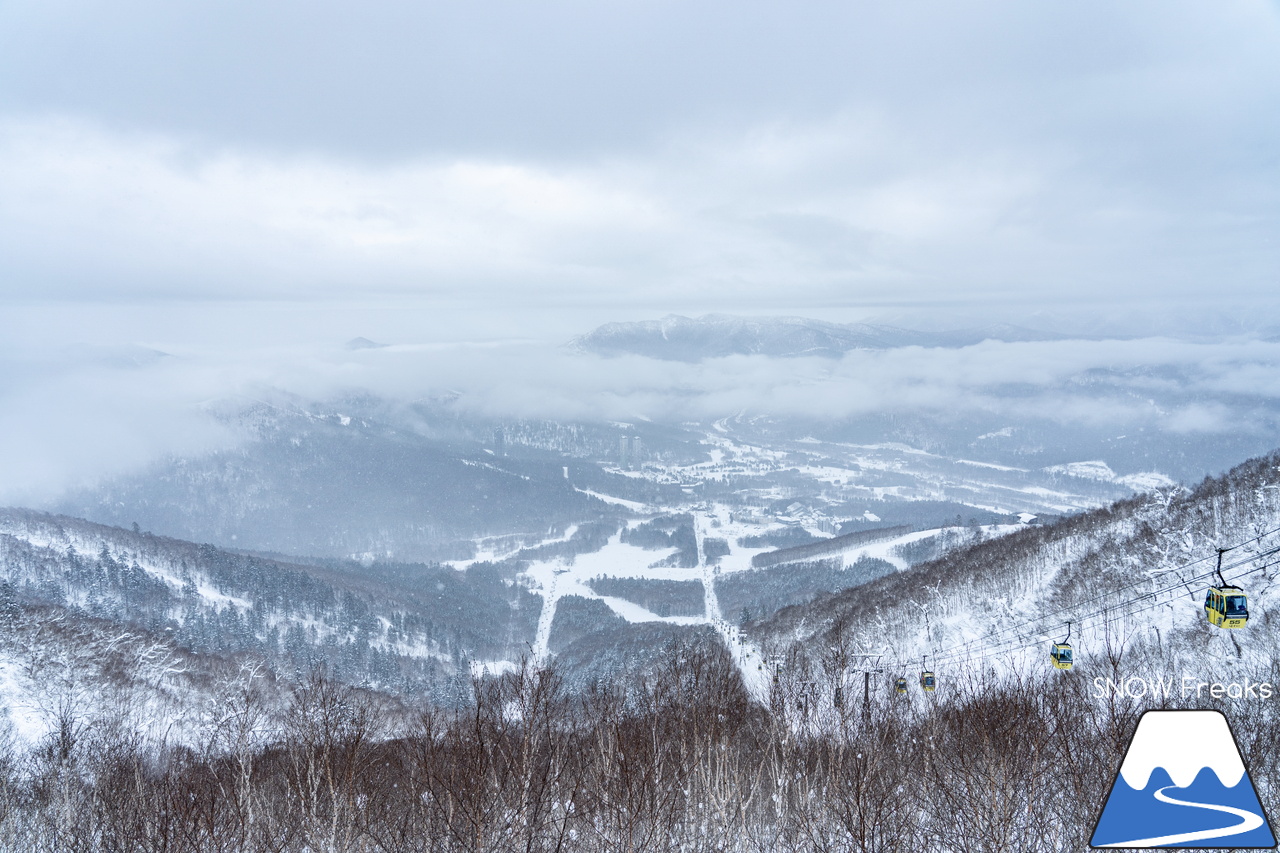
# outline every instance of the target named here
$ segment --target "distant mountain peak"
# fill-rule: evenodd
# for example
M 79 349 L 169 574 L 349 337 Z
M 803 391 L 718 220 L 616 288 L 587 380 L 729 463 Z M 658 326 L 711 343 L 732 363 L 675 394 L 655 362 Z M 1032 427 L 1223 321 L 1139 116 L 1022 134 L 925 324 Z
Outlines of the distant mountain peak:
M 658 320 L 608 323 L 569 342 L 570 349 L 606 356 L 639 355 L 658 359 L 690 362 L 735 355 L 764 355 L 774 357 L 814 357 L 837 358 L 857 349 L 889 349 L 902 346 L 963 347 L 991 339 L 1010 341 L 1052 340 L 1059 336 L 1007 324 L 995 324 L 981 328 L 923 332 L 889 325 L 867 323 L 841 324 L 794 316 L 752 317 L 710 313 L 696 318 L 670 314 Z
M 346 342 L 345 348 L 349 350 L 355 350 L 384 348 L 388 345 L 375 342 L 364 337 L 356 337 Z

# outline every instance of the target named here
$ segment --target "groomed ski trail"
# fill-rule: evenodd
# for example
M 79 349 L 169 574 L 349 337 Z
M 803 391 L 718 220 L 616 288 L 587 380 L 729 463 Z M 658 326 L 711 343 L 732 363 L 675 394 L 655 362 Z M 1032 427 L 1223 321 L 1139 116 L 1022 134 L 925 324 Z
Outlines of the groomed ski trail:
M 715 572 L 705 558 L 704 539 L 708 521 L 701 513 L 693 512 L 694 529 L 698 561 L 704 587 L 704 604 L 707 622 L 718 631 L 741 674 L 745 686 L 750 696 L 760 704 L 768 705 L 770 698 L 770 681 L 763 667 L 763 655 L 757 647 L 743 636 L 739 629 L 729 624 L 722 616 L 715 589 Z
M 544 601 L 540 615 L 532 651 L 534 662 L 540 665 L 545 663 L 550 659 L 549 638 L 558 600 L 556 589 L 558 584 L 558 574 L 553 574 L 551 580 L 549 589 L 544 590 Z

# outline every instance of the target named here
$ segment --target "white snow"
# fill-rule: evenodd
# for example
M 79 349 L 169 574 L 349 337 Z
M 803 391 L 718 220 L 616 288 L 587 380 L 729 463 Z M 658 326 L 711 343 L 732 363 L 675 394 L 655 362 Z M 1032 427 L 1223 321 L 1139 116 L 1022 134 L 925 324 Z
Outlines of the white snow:
M 1175 481 L 1164 475 L 1157 472 L 1142 472 L 1134 474 L 1119 476 L 1116 481 L 1138 492 L 1148 492 L 1171 487 L 1176 485 Z
M 643 512 L 648 509 L 648 505 L 641 502 L 629 500 L 608 495 L 592 490 L 579 488 L 575 487 L 575 490 L 581 493 L 611 504 L 622 506 L 637 512 Z
M 955 461 L 961 464 L 992 469 L 995 470 L 1011 472 L 1021 472 L 1027 470 L 1025 469 L 972 460 L 962 459 L 956 459 Z
M 1117 475 L 1104 460 L 1092 460 L 1091 461 L 1075 462 L 1062 465 L 1050 466 L 1042 469 L 1046 472 L 1109 482 L 1115 482 Z
M 40 703 L 31 683 L 23 674 L 20 662 L 4 654 L 0 659 L 0 712 L 12 727 L 13 736 L 22 743 L 32 744 L 38 741 L 49 731 L 50 727 L 40 709 Z
M 471 672 L 474 677 L 479 677 L 501 675 L 515 672 L 519 670 L 519 666 L 515 662 L 506 660 L 492 660 L 488 661 L 471 661 L 470 666 Z
M 253 603 L 245 599 L 224 594 L 204 580 L 196 584 L 197 592 L 202 598 L 216 605 L 231 606 L 241 609 L 250 609 Z
M 1106 462 L 1099 460 L 1092 460 L 1047 467 L 1043 471 L 1053 474 L 1059 474 L 1117 484 L 1138 492 L 1146 492 L 1173 486 L 1176 482 L 1160 472 L 1141 472 L 1125 475 L 1118 475 Z
M 663 617 L 658 615 L 638 604 L 624 599 L 611 596 L 595 595 L 595 597 L 607 604 L 615 613 L 631 623 L 656 622 L 664 622 L 672 624 L 694 625 L 706 623 L 706 618 L 699 616 L 675 616 Z

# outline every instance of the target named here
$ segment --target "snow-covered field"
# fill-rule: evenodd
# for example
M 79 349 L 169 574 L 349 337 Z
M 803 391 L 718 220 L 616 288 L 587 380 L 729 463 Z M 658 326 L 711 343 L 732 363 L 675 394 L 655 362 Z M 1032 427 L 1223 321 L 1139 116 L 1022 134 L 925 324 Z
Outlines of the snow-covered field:
M 699 566 L 692 568 L 654 565 L 675 553 L 677 549 L 651 550 L 622 542 L 620 533 L 613 535 L 601 550 L 576 556 L 571 562 L 563 559 L 532 562 L 522 574 L 522 581 L 544 598 L 533 649 L 534 659 L 546 660 L 550 655 L 549 640 L 558 601 L 567 594 L 600 601 L 629 623 L 660 622 L 678 625 L 709 625 L 717 630 L 743 674 L 749 690 L 761 700 L 767 696 L 769 676 L 761 651 L 724 618 L 719 607 L 715 586 L 717 577 L 752 570 L 752 557 L 775 549 L 742 546 L 740 539 L 779 529 L 780 525 L 762 525 L 736 520 L 729 507 L 714 505 L 692 511 L 699 550 Z M 702 616 L 661 616 L 627 599 L 600 594 L 589 585 L 591 580 L 605 576 L 651 580 L 697 581 L 703 583 L 705 610 Z M 826 560 L 838 555 L 848 566 L 865 557 L 883 560 L 902 570 L 908 565 L 896 552 L 897 547 L 939 535 L 940 529 L 929 529 L 853 546 L 833 555 L 823 555 Z M 701 545 L 707 537 L 727 540 L 729 553 L 713 564 L 706 559 Z M 1013 531 L 1021 525 L 987 527 L 983 533 L 989 537 Z M 663 513 L 678 511 L 670 507 L 661 507 Z M 501 669 L 485 664 L 486 671 Z

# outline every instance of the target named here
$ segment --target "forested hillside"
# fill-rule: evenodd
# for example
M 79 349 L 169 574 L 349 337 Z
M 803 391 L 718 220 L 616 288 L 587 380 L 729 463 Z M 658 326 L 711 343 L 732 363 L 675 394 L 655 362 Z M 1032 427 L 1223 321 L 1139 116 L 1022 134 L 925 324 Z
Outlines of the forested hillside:
M 173 654 L 193 654 L 206 661 L 217 655 L 257 660 L 267 667 L 291 673 L 322 666 L 336 679 L 402 695 L 448 703 L 469 677 L 469 661 L 518 658 L 530 644 L 542 602 L 500 569 L 480 563 L 463 572 L 439 565 L 330 563 L 327 567 L 270 560 L 179 540 L 20 509 L 0 510 L 0 595 L 14 626 L 56 621 L 75 636 L 79 624 L 114 626 L 144 643 L 158 643 Z
M 1278 597 L 1274 583 L 1280 563 L 1280 454 L 1250 460 L 1221 476 L 1208 478 L 1195 487 L 1163 490 L 972 545 L 861 586 L 783 610 L 750 626 L 750 633 L 774 651 L 812 658 L 805 650 L 844 647 L 884 651 L 884 664 L 906 674 L 926 663 L 950 676 L 991 666 L 1011 671 L 1047 666 L 1049 642 L 1065 637 L 1071 621 L 1078 668 L 1114 664 L 1117 651 L 1164 671 L 1185 668 L 1211 675 L 1225 669 L 1240 673 L 1269 673 L 1279 640 L 1273 615 Z M 1248 590 L 1250 615 L 1248 629 L 1232 632 L 1209 627 L 1202 609 L 1206 590 L 1215 580 L 1218 548 L 1223 548 L 1223 576 Z
M 236 412 L 232 422 L 249 437 L 238 447 L 195 457 L 167 459 L 145 470 L 66 495 L 55 506 L 59 512 L 119 526 L 138 525 L 174 536 L 231 547 L 297 555 L 412 560 L 453 559 L 474 556 L 470 540 L 479 536 L 544 531 L 594 519 L 610 507 L 576 489 L 564 473 L 560 453 L 494 454 L 491 443 L 441 428 L 425 436 L 411 428 L 413 421 L 389 423 L 376 419 L 379 409 L 367 415 L 260 405 Z

